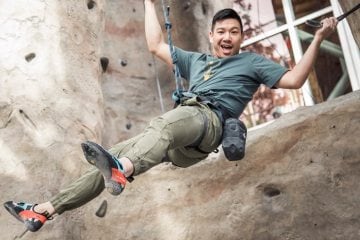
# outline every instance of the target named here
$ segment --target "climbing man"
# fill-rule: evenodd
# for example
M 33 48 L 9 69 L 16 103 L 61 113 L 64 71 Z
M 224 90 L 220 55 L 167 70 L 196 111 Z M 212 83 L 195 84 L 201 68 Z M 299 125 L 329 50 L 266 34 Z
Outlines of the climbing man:
M 38 231 L 46 221 L 56 215 L 81 206 L 98 196 L 106 188 L 112 195 L 118 195 L 123 191 L 127 182 L 161 162 L 168 161 L 179 167 L 188 167 L 206 158 L 210 152 L 216 150 L 222 141 L 223 131 L 226 127 L 226 120 L 230 118 L 238 119 L 245 107 L 261 83 L 269 87 L 296 89 L 303 85 L 315 61 L 321 42 L 336 29 L 337 21 L 334 17 L 327 18 L 322 21 L 322 26 L 316 33 L 312 42 L 306 51 L 302 59 L 293 69 L 289 70 L 255 53 L 247 52 L 240 52 L 240 45 L 243 39 L 243 26 L 239 16 L 233 9 L 223 9 L 216 13 L 213 18 L 209 38 L 211 45 L 211 54 L 206 54 L 186 51 L 179 48 L 170 49 L 169 44 L 165 42 L 155 9 L 155 0 L 145 0 L 145 33 L 149 51 L 172 68 L 174 67 L 172 49 L 176 55 L 177 59 L 176 64 L 182 77 L 190 82 L 188 93 L 178 94 L 180 104 L 175 108 L 152 120 L 144 132 L 126 141 L 119 143 L 107 151 L 97 144 L 89 141 L 83 143 L 82 147 L 86 160 L 94 166 L 78 179 L 54 196 L 47 202 L 37 204 L 9 201 L 4 204 L 5 208 L 14 216 L 25 224 L 26 228 L 31 231 Z

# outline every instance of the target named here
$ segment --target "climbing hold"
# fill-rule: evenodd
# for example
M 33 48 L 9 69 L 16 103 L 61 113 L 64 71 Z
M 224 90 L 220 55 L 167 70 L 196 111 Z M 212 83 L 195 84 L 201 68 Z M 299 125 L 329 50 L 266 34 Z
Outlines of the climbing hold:
M 100 58 L 100 61 L 103 72 L 106 72 L 109 62 L 109 59 L 105 57 L 101 57 L 103 58 Z
M 96 216 L 101 218 L 105 216 L 107 211 L 107 202 L 105 199 L 101 204 L 99 208 L 96 212 L 95 214 Z
M 125 67 L 127 65 L 127 61 L 125 60 L 121 60 L 121 66 Z
M 29 53 L 31 54 L 27 54 L 25 57 L 26 61 L 29 62 L 33 60 L 36 56 L 36 54 L 34 53 Z
M 202 2 L 201 5 L 201 7 L 203 15 L 207 15 L 209 7 L 210 6 L 206 3 Z
M 96 2 L 92 0 L 89 0 L 87 4 L 88 9 L 90 10 L 94 8 L 96 6 Z
M 268 187 L 265 187 L 263 191 L 266 196 L 269 197 L 274 197 L 278 195 L 280 195 L 281 191 L 280 193 L 280 190 L 271 186 L 266 186 Z

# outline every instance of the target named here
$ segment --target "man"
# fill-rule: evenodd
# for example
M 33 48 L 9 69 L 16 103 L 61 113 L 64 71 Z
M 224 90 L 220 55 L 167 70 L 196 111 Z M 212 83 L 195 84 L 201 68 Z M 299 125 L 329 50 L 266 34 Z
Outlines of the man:
M 214 16 L 209 37 L 212 48 L 212 55 L 184 51 L 178 48 L 175 49 L 178 59 L 178 65 L 181 75 L 189 81 L 191 93 L 195 96 L 200 96 L 217 103 L 218 108 L 196 97 L 187 99 L 178 107 L 153 120 L 143 133 L 131 139 L 116 145 L 108 151 L 95 143 L 87 142 L 81 144 L 87 161 L 95 166 L 73 183 L 61 191 L 47 202 L 40 204 L 17 203 L 10 201 L 4 204 L 5 208 L 19 220 L 23 222 L 30 231 L 36 231 L 42 227 L 44 223 L 56 213 L 61 214 L 65 211 L 80 207 L 100 194 L 105 187 L 114 195 L 120 194 L 124 189 L 126 181 L 139 174 L 164 161 L 170 161 L 174 164 L 181 167 L 188 167 L 206 158 L 208 154 L 217 148 L 221 142 L 223 130 L 223 123 L 226 118 L 238 118 L 261 83 L 269 87 L 286 88 L 300 88 L 304 83 L 313 65 L 321 42 L 336 29 L 337 22 L 335 18 L 324 19 L 322 28 L 317 31 L 313 41 L 305 53 L 302 60 L 290 71 L 254 53 L 247 52 L 239 53 L 241 43 L 243 39 L 243 30 L 241 20 L 237 13 L 229 8 L 220 11 Z M 145 30 L 148 47 L 151 53 L 173 68 L 172 59 L 168 44 L 164 42 L 164 37 L 155 10 L 155 0 L 145 0 Z

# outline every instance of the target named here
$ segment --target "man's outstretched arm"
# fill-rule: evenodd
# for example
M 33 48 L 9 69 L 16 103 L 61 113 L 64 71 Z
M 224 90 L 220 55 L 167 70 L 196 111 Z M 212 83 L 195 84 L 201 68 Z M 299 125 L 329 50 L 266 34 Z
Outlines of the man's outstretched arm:
M 332 18 L 327 18 L 322 21 L 323 25 L 321 29 L 316 32 L 313 40 L 304 54 L 302 58 L 298 64 L 294 68 L 283 75 L 276 85 L 279 88 L 296 89 L 300 88 L 305 82 L 315 62 L 320 46 L 321 42 L 332 33 L 336 30 L 337 21 L 335 17 L 330 17 Z
M 168 65 L 172 67 L 172 60 L 169 45 L 165 42 L 161 27 L 156 14 L 155 5 L 155 0 L 144 0 L 145 10 L 145 34 L 148 47 L 149 51 Z

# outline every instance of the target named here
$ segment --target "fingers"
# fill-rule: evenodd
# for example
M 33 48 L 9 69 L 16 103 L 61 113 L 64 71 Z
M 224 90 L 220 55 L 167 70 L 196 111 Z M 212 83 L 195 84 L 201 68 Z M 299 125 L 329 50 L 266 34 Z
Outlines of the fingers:
M 338 21 L 335 17 L 330 17 L 328 18 L 327 18 L 321 21 L 321 22 L 323 26 L 322 28 L 325 29 L 330 29 L 335 32 Z
M 329 36 L 333 33 L 335 32 L 338 21 L 335 17 L 331 17 L 324 19 L 321 21 L 322 27 L 318 30 L 317 30 L 315 35 L 321 40 L 321 41 Z

